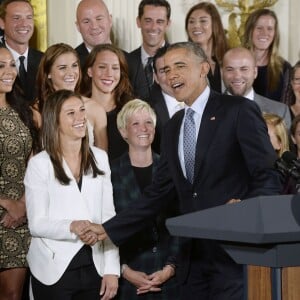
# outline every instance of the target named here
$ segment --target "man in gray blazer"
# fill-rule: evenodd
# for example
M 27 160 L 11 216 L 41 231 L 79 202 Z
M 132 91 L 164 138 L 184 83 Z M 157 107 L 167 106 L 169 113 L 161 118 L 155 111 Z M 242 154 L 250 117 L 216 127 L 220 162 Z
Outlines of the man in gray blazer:
M 271 113 L 275 114 L 283 118 L 289 130 L 291 123 L 291 118 L 289 109 L 287 105 L 267 98 L 257 94 L 253 88 L 253 83 L 257 75 L 257 69 L 255 59 L 252 53 L 247 48 L 240 47 L 230 49 L 226 52 L 223 58 L 222 69 L 221 69 L 223 81 L 226 89 L 226 93 L 247 98 L 256 102 L 262 112 Z

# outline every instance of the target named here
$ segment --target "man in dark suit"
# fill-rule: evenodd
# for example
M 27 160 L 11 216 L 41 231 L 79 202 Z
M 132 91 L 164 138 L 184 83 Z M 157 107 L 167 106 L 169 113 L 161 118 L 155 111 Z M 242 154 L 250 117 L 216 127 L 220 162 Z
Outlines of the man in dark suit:
M 36 77 L 39 64 L 42 57 L 43 53 L 35 49 L 29 47 L 29 41 L 33 34 L 34 30 L 34 10 L 29 0 L 5 0 L 1 3 L 0 10 L 0 26 L 4 31 L 4 44 L 11 52 L 16 62 L 16 66 L 18 70 L 18 76 L 16 80 L 22 88 L 26 99 L 31 103 L 35 100 L 36 94 Z M 24 65 L 20 68 L 22 59 Z M 21 70 L 23 66 L 23 74 Z
M 103 0 L 81 0 L 77 6 L 76 17 L 76 26 L 82 37 L 83 41 L 84 42 L 75 48 L 79 56 L 81 66 L 82 68 L 88 55 L 91 50 L 95 46 L 99 44 L 111 43 L 111 39 L 110 37 L 112 25 L 112 17 L 109 13 L 107 6 Z
M 177 100 L 185 103 L 186 108 L 175 114 L 165 127 L 160 162 L 152 184 L 144 193 L 142 201 L 135 202 L 130 209 L 121 213 L 102 225 L 94 224 L 83 230 L 82 240 L 86 238 L 84 232 L 91 230 L 97 233 L 100 240 L 108 236 L 116 245 L 120 245 L 134 233 L 138 231 L 145 220 L 153 216 L 165 205 L 173 205 L 169 201 L 169 195 L 176 191 L 179 202 L 180 215 L 242 200 L 259 195 L 272 195 L 280 192 L 280 179 L 273 167 L 276 156 L 269 139 L 266 126 L 258 107 L 252 101 L 246 101 L 241 97 L 222 95 L 210 89 L 207 84 L 209 65 L 205 54 L 199 46 L 190 42 L 171 44 L 164 56 L 167 80 Z M 232 300 L 243 299 L 243 276 L 242 267 L 236 264 L 215 241 L 191 239 L 182 239 L 177 272 L 181 287 L 180 299 Z M 191 158 L 187 151 L 193 149 L 191 141 L 196 138 L 194 162 L 186 167 Z M 195 136 L 186 133 L 186 125 L 194 124 Z M 186 135 L 190 135 L 190 140 L 186 141 Z M 186 144 L 191 144 L 187 150 Z M 192 114 L 192 120 L 188 117 Z
M 138 16 L 136 20 L 138 28 L 141 28 L 142 40 L 142 45 L 127 55 L 127 59 L 129 68 L 129 76 L 134 92 L 135 96 L 149 102 L 150 94 L 150 90 L 153 83 L 153 72 L 151 59 L 155 54 L 158 49 L 166 44 L 165 37 L 166 32 L 170 24 L 171 8 L 169 3 L 165 0 L 142 0 L 139 5 L 138 12 Z M 148 72 L 149 76 L 146 76 Z M 151 70 L 152 72 L 152 78 L 151 75 Z
M 158 49 L 153 59 L 154 79 L 154 83 L 151 88 L 151 96 L 148 103 L 152 106 L 155 111 L 157 117 L 155 137 L 152 146 L 153 150 L 157 153 L 160 153 L 160 142 L 163 129 L 165 125 L 176 112 L 184 108 L 184 103 L 177 101 L 173 94 L 172 88 L 168 85 L 164 69 L 164 59 L 163 57 L 166 51 L 167 47 L 165 46 Z
M 233 48 L 227 51 L 224 56 L 221 69 L 223 81 L 226 89 L 226 93 L 231 95 L 242 96 L 250 100 L 253 100 L 259 107 L 262 112 L 270 113 L 278 115 L 284 120 L 287 127 L 289 129 L 291 125 L 291 118 L 289 109 L 286 104 L 264 97 L 256 93 L 253 88 L 253 83 L 257 75 L 257 70 L 255 58 L 250 50 L 242 47 L 236 47 L 238 48 Z

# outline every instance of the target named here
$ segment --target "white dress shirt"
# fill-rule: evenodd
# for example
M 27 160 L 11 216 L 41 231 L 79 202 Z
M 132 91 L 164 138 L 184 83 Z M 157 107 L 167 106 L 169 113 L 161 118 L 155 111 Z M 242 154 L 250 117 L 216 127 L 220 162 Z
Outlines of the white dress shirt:
M 24 56 L 25 57 L 24 62 L 24 66 L 26 71 L 27 71 L 28 57 L 28 49 L 29 51 L 28 47 L 25 52 L 21 55 L 13 49 L 6 44 L 7 49 L 10 50 L 11 54 L 12 54 L 13 58 L 15 61 L 17 70 L 19 70 L 20 64 L 19 58 L 20 56 Z
M 178 101 L 173 97 L 167 94 L 162 91 L 162 94 L 164 98 L 168 111 L 170 119 L 177 111 L 178 111 L 184 108 L 184 102 L 180 102 Z

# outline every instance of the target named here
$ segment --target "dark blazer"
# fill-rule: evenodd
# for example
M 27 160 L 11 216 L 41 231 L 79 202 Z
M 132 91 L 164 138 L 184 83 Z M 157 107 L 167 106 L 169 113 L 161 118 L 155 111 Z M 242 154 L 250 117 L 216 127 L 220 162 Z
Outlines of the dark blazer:
M 83 67 L 85 63 L 86 59 L 89 54 L 89 53 L 84 43 L 82 43 L 75 48 L 75 49 L 78 54 L 80 62 L 81 68 L 83 71 Z
M 16 82 L 22 89 L 24 93 L 24 97 L 29 103 L 33 103 L 37 97 L 36 78 L 40 61 L 44 53 L 38 50 L 31 48 L 29 48 L 28 53 L 28 57 L 26 81 L 26 85 L 24 88 L 22 85 L 19 76 L 17 76 L 16 81 Z
M 128 264 L 132 269 L 150 274 L 161 269 L 168 263 L 176 265 L 176 255 L 178 250 L 176 242 L 169 234 L 165 226 L 165 222 L 166 218 L 172 216 L 174 206 L 169 206 L 158 215 L 155 220 L 151 220 L 143 230 L 133 236 L 125 243 L 120 248 L 121 264 Z M 133 170 L 128 153 L 125 153 L 111 163 L 111 176 L 113 187 L 114 203 L 117 214 L 127 208 L 131 203 L 140 199 L 142 195 Z M 163 285 L 163 292 L 153 294 L 151 299 L 175 299 L 178 293 L 175 277 L 173 278 Z M 119 294 L 118 299 L 140 299 L 140 296 L 136 295 L 136 287 L 124 279 L 120 279 Z M 152 173 L 156 172 L 158 164 L 159 158 L 157 154 L 153 153 L 153 166 Z
M 151 186 L 145 191 L 142 199 L 134 204 L 132 208 L 103 224 L 108 235 L 115 244 L 119 245 L 124 242 L 138 230 L 145 220 L 153 216 L 170 200 L 168 196 L 176 190 L 178 196 L 180 213 L 184 214 L 224 204 L 232 198 L 243 199 L 260 195 L 266 195 L 279 194 L 281 187 L 280 179 L 273 166 L 277 156 L 270 142 L 266 125 L 256 104 L 243 98 L 219 94 L 211 90 L 209 98 L 203 114 L 197 140 L 195 163 L 195 172 L 193 186 L 188 182 L 184 176 L 178 156 L 178 146 L 180 129 L 184 116 L 184 111 L 180 111 L 166 124 L 162 141 L 162 148 L 159 166 Z M 186 239 L 182 241 L 178 272 L 182 282 L 186 279 L 192 259 L 191 254 L 192 239 Z M 211 252 L 209 248 L 206 254 L 214 261 L 217 258 L 225 255 L 223 249 L 218 249 Z
M 30 102 L 34 101 L 37 95 L 36 82 L 36 78 L 39 66 L 41 59 L 42 58 L 44 53 L 35 49 L 31 48 L 29 48 L 28 56 L 27 73 L 27 84 L 25 88 L 25 93 L 26 99 L 30 101 Z
M 161 89 L 161 87 L 155 82 L 151 88 L 151 96 L 149 100 L 149 103 L 154 110 L 156 114 L 157 118 L 155 136 L 154 140 L 152 144 L 152 148 L 156 153 L 160 153 L 160 144 L 162 132 L 163 128 L 167 122 L 170 118 L 167 106 L 163 95 Z
M 149 101 L 150 97 L 150 88 L 148 85 L 144 70 L 144 68 L 141 59 L 141 47 L 139 47 L 127 55 L 127 59 L 129 70 L 129 77 L 134 93 L 135 97 L 139 98 L 145 101 Z

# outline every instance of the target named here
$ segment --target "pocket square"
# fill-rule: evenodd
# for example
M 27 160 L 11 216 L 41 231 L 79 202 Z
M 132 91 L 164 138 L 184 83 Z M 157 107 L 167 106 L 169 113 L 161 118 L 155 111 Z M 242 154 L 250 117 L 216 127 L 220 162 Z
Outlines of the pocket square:
M 210 120 L 213 120 L 211 121 L 216 120 L 216 117 L 215 116 L 211 117 Z

